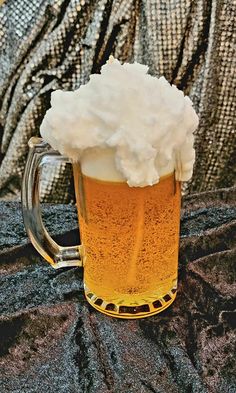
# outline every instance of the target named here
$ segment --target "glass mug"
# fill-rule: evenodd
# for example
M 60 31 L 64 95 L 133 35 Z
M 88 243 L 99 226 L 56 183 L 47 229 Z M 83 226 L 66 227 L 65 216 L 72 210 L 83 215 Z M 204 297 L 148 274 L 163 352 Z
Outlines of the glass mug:
M 180 182 L 176 181 L 174 172 L 161 178 L 156 185 L 144 187 L 130 187 L 124 182 L 117 182 L 97 180 L 83 174 L 79 163 L 73 164 L 74 181 L 78 214 L 80 235 L 83 244 L 71 247 L 63 247 L 59 245 L 50 237 L 43 224 L 40 211 L 39 196 L 40 168 L 50 162 L 70 162 L 67 158 L 63 157 L 40 138 L 32 137 L 29 142 L 29 153 L 25 170 L 22 188 L 22 201 L 24 222 L 30 240 L 39 253 L 55 268 L 71 266 L 84 266 L 84 290 L 87 301 L 96 309 L 110 316 L 121 318 L 141 318 L 153 315 L 160 312 L 169 306 L 176 298 L 177 282 L 181 193 Z

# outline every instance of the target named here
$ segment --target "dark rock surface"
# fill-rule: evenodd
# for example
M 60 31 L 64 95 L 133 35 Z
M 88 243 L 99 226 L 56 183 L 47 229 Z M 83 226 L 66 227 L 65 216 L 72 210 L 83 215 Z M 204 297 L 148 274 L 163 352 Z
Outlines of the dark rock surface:
M 19 203 L 0 202 L 0 282 L 1 286 L 0 303 L 0 392 L 21 393 L 152 393 L 236 393 L 235 362 L 235 333 L 236 317 L 234 312 L 236 292 L 235 276 L 236 244 L 236 189 L 204 193 L 185 198 L 182 215 L 178 296 L 172 306 L 160 314 L 146 319 L 134 320 L 118 320 L 103 315 L 92 309 L 83 298 L 82 271 L 76 268 L 53 270 L 37 253 L 29 243 L 25 233 Z M 48 230 L 62 244 L 74 244 L 78 243 L 77 218 L 75 207 L 67 205 L 44 205 L 44 215 Z

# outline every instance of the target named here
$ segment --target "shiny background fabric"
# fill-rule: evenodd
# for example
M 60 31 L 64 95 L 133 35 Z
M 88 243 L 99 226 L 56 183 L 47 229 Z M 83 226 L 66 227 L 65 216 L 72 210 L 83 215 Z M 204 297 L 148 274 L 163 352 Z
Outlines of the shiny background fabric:
M 94 0 L 6 0 L 0 8 L 0 139 L 1 143 L 0 174 L 0 199 L 18 199 L 21 186 L 21 181 L 28 150 L 27 142 L 30 137 L 39 134 L 39 126 L 45 113 L 50 104 L 50 93 L 54 90 L 60 88 L 67 90 L 74 89 L 87 82 L 90 74 L 98 72 L 111 53 L 121 61 L 137 61 L 149 65 L 151 74 L 158 76 L 163 75 L 190 96 L 200 119 L 200 124 L 195 136 L 196 160 L 193 178 L 184 188 L 187 193 L 199 192 L 233 185 L 236 179 L 235 118 L 235 54 L 236 20 L 235 1 L 219 0 Z M 67 202 L 73 199 L 73 188 L 71 184 L 71 167 L 65 164 L 60 167 L 51 166 L 43 171 L 41 190 L 44 201 Z

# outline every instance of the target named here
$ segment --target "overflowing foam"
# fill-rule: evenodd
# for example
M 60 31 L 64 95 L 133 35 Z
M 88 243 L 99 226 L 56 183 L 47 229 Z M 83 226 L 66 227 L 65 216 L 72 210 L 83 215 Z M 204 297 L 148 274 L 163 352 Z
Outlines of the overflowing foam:
M 176 179 L 182 181 L 191 179 L 195 154 L 193 147 L 193 133 L 198 124 L 198 118 L 192 106 L 192 101 L 173 85 L 170 85 L 164 77 L 157 78 L 147 74 L 149 67 L 137 63 L 131 64 L 125 63 L 121 65 L 119 61 L 112 58 L 101 68 L 101 74 L 91 75 L 89 82 L 73 92 L 68 92 L 57 90 L 51 94 L 51 108 L 47 111 L 40 129 L 42 137 L 55 149 L 75 161 L 81 161 L 83 170 L 90 176 L 115 181 L 126 180 L 130 186 L 142 186 L 152 185 L 158 182 L 161 176 L 175 169 Z

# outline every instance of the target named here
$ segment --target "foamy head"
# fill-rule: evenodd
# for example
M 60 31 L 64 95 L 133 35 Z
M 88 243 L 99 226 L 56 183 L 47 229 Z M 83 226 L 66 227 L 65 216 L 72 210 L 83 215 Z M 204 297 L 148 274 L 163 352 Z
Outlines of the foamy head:
M 51 108 L 47 111 L 40 129 L 42 137 L 54 148 L 74 161 L 80 161 L 84 173 L 90 176 L 104 180 L 120 181 L 125 180 L 131 186 L 142 186 L 152 185 L 158 182 L 160 177 L 175 170 L 177 180 L 185 181 L 191 178 L 195 154 L 193 147 L 193 132 L 198 124 L 198 118 L 194 110 L 190 99 L 174 86 L 169 84 L 164 77 L 156 78 L 147 74 L 148 67 L 137 63 L 131 64 L 126 63 L 122 65 L 112 58 L 107 64 L 102 67 L 101 74 L 90 75 L 90 81 L 73 92 L 56 91 L 51 94 Z

